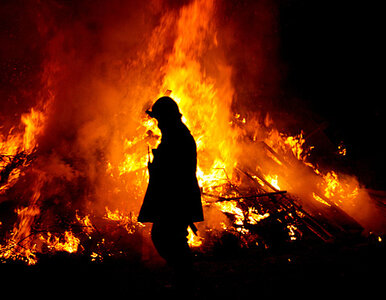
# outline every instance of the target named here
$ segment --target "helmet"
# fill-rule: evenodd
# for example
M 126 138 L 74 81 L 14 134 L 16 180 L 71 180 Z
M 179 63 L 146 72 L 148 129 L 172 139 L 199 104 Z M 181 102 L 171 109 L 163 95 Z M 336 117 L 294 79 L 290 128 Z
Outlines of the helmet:
M 147 110 L 146 112 L 149 116 L 158 120 L 161 118 L 180 118 L 182 115 L 179 110 L 177 103 L 171 98 L 167 96 L 166 96 L 159 98 L 154 104 L 151 111 Z

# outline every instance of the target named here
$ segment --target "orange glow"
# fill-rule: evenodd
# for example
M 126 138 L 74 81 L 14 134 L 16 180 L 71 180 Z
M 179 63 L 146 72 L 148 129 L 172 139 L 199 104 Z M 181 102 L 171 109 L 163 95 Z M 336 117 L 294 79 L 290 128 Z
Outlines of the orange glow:
M 80 217 L 77 211 L 76 216 L 77 219 L 83 227 L 83 231 L 87 233 L 87 234 L 91 234 L 94 230 L 94 228 L 91 221 L 89 216 L 88 215 L 83 218 Z
M 323 176 L 323 182 L 318 186 L 323 189 L 325 197 L 333 201 L 335 205 L 340 205 L 344 202 L 351 202 L 356 199 L 359 193 L 359 186 L 353 184 L 345 183 L 339 180 L 338 175 L 333 171 L 332 171 Z
M 193 232 L 189 226 L 188 229 L 188 238 L 187 236 L 189 246 L 194 248 L 196 247 L 200 247 L 202 245 L 203 241 L 202 241 L 203 239 L 198 236 L 196 236 Z
M 36 140 L 38 136 L 41 132 L 43 127 L 45 117 L 44 116 L 43 112 L 36 111 L 36 110 L 32 108 L 29 114 L 25 114 L 21 116 L 21 121 L 25 126 L 25 130 L 23 138 L 23 150 L 29 152 L 38 145 L 37 144 L 37 140 Z
M 14 193 L 21 199 L 12 209 L 16 220 L 0 243 L 0 260 L 22 260 L 29 264 L 37 263 L 37 253 L 64 251 L 71 253 L 82 252 L 82 239 L 99 239 L 96 246 L 119 245 L 111 229 L 116 228 L 131 237 L 135 234 L 146 236 L 145 226 L 136 220 L 148 183 L 147 163 L 153 159 L 152 150 L 160 144 L 161 134 L 156 121 L 145 114 L 158 97 L 168 94 L 178 103 L 185 123 L 196 140 L 198 157 L 197 178 L 203 193 L 202 201 L 206 220 L 199 228 L 204 232 L 197 237 L 189 228 L 188 242 L 191 247 L 204 246 L 207 239 L 204 231 L 219 230 L 232 230 L 243 236 L 251 233 L 248 226 L 262 224 L 276 214 L 259 208 L 261 198 L 244 196 L 282 190 L 306 203 L 322 203 L 324 209 L 336 205 L 356 217 L 361 213 L 355 210 L 368 195 L 355 178 L 332 170 L 326 170 L 307 161 L 314 147 L 306 141 L 307 133 L 300 130 L 295 133 L 282 132 L 276 127 L 274 115 L 256 110 L 258 106 L 245 109 L 237 107 L 237 97 L 243 95 L 236 83 L 237 74 L 225 42 L 221 38 L 216 22 L 217 5 L 214 1 L 194 0 L 178 9 L 164 9 L 147 36 L 143 38 L 133 53 L 122 50 L 133 46 L 129 34 L 118 32 L 108 26 L 101 26 L 103 34 L 100 42 L 104 52 L 81 56 L 92 56 L 91 64 L 93 68 L 79 60 L 76 46 L 71 52 L 71 41 L 66 40 L 66 31 L 60 31 L 49 43 L 42 81 L 47 82 L 41 92 L 49 99 L 21 114 L 18 123 L 0 133 L 0 196 L 14 202 Z M 67 226 L 56 231 L 56 217 L 64 211 L 75 220 L 69 220 Z M 290 240 L 296 240 L 298 228 L 294 225 L 286 225 Z M 99 247 L 88 252 L 92 261 L 102 261 Z M 39 159 L 23 160 L 17 166 L 12 160 L 21 153 L 23 158 L 37 155 Z M 348 153 L 342 143 L 335 154 L 344 156 Z M 248 100 L 252 103 L 261 101 L 258 95 Z M 173 193 L 173 178 L 170 178 L 170 193 Z M 271 204 L 272 197 L 265 196 L 264 200 Z M 59 106 L 55 109 L 48 106 L 52 103 Z
M 0 259 L 11 259 L 15 260 L 20 259 L 24 260 L 27 264 L 32 265 L 36 263 L 37 261 L 35 253 L 36 244 L 29 238 L 31 234 L 31 227 L 33 223 L 34 219 L 40 212 L 39 208 L 33 205 L 17 210 L 18 218 L 18 222 L 16 226 L 11 233 L 11 237 L 7 245 L 4 246 L 0 245 Z
M 236 206 L 238 205 L 237 201 L 232 201 L 234 200 L 230 201 L 229 201 L 217 203 L 215 204 L 219 209 L 222 212 L 234 215 L 235 219 L 234 224 L 239 225 L 243 225 L 244 223 L 244 213 L 242 209 Z
M 75 237 L 71 231 L 65 231 L 63 239 L 61 239 L 58 237 L 54 236 L 50 233 L 46 233 L 48 237 L 46 241 L 47 242 L 47 246 L 50 250 L 61 251 L 65 251 L 70 253 L 74 253 L 78 251 L 78 248 L 80 241 L 79 239 Z
M 267 175 L 266 174 L 265 178 L 268 182 L 278 190 L 280 190 L 280 187 L 278 183 L 278 175 L 269 175 L 271 174 Z
M 127 231 L 130 234 L 134 232 L 133 224 L 140 225 L 138 226 L 143 227 L 143 225 L 139 222 L 137 222 L 137 217 L 132 215 L 133 214 L 127 215 L 126 215 L 122 213 L 117 209 L 113 212 L 108 209 L 108 207 L 105 207 L 106 213 L 104 217 L 106 219 L 114 221 L 120 226 L 123 226 Z
M 44 112 L 36 110 L 32 108 L 30 113 L 26 113 L 21 116 L 21 122 L 24 134 L 22 130 L 18 130 L 14 127 L 11 128 L 7 137 L 6 137 L 0 133 L 0 172 L 4 169 L 13 157 L 20 153 L 24 153 L 25 156 L 32 153 L 37 148 L 37 138 L 44 126 Z M 0 186 L 0 194 L 14 185 L 17 181 L 20 175 L 21 170 L 19 168 L 15 168 L 10 173 L 6 183 Z
M 269 217 L 271 215 L 268 213 L 266 213 L 262 215 L 256 212 L 257 211 L 253 208 L 249 208 L 248 215 L 248 220 L 250 224 L 254 225 L 256 224 L 262 220 Z
M 325 205 L 330 206 L 331 206 L 329 203 L 324 200 L 319 196 L 317 194 L 313 193 L 313 198 L 317 201 Z

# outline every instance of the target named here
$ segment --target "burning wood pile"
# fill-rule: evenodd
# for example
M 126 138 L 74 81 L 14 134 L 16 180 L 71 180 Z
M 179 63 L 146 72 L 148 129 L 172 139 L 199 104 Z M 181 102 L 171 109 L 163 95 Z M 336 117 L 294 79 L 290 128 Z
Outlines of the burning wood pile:
M 384 219 L 371 198 L 355 177 L 324 167 L 309 159 L 314 146 L 306 141 L 306 133 L 322 134 L 319 127 L 291 135 L 270 113 L 261 110 L 260 91 L 263 85 L 251 83 L 255 96 L 240 101 L 242 92 L 237 84 L 247 87 L 236 75 L 240 75 L 235 54 L 230 49 L 241 46 L 230 38 L 236 30 L 226 17 L 228 10 L 210 1 L 198 0 L 166 10 L 157 2 L 134 9 L 130 6 L 122 8 L 118 1 L 105 11 L 99 4 L 91 8 L 84 4 L 78 4 L 79 15 L 71 15 L 72 21 L 66 22 L 66 5 L 41 7 L 41 3 L 28 9 L 42 17 L 34 21 L 43 46 L 44 59 L 40 60 L 36 92 L 38 100 L 18 114 L 1 114 L 5 124 L 0 127 L 0 262 L 20 261 L 35 265 L 41 256 L 61 252 L 78 253 L 97 263 L 109 257 L 144 258 L 149 242 L 149 230 L 136 220 L 148 181 L 147 164 L 151 148 L 156 148 L 161 137 L 155 121 L 146 116 L 145 111 L 165 91 L 178 102 L 183 118 L 197 142 L 198 158 L 197 176 L 202 190 L 205 222 L 198 224 L 199 236 L 190 233 L 188 243 L 198 251 L 210 251 L 231 239 L 240 247 L 258 247 L 268 249 L 302 241 L 329 242 L 381 227 Z M 269 27 L 263 25 L 257 35 L 271 47 L 257 47 L 252 62 L 263 69 L 268 55 L 262 49 L 274 49 L 276 43 L 264 39 L 274 26 L 273 3 L 262 1 L 257 5 Z M 340 144 L 336 154 L 340 156 L 347 155 L 344 146 Z M 138 15 L 149 17 L 153 22 L 144 22 Z M 172 177 L 169 192 L 174 193 Z
M 209 223 L 199 224 L 200 236 L 196 236 L 190 231 L 189 244 L 198 251 L 210 251 L 232 235 L 233 241 L 241 247 L 260 247 L 268 249 L 303 240 L 318 240 L 324 242 L 331 242 L 344 235 L 360 234 L 364 228 L 317 189 L 313 194 L 314 203 L 305 202 L 279 187 L 277 176 L 264 175 L 260 169 L 252 170 L 235 165 L 231 176 L 227 174 L 226 168 L 213 168 L 210 178 L 199 177 L 202 182 L 202 200 Z M 36 264 L 39 255 L 45 255 L 63 251 L 90 256 L 90 261 L 102 261 L 107 257 L 125 256 L 135 253 L 139 258 L 143 249 L 140 243 L 148 233 L 142 224 L 136 221 L 136 215 L 133 211 L 126 214 L 118 210 L 112 211 L 106 206 L 104 216 L 90 214 L 79 209 L 61 208 L 53 216 L 52 196 L 44 195 L 44 185 L 49 186 L 52 181 L 37 174 L 34 166 L 40 161 L 37 147 L 31 147 L 29 151 L 17 149 L 15 153 L 2 155 L 1 185 L 2 195 L 6 200 L 2 204 L 2 243 L 0 255 L 3 262 L 10 260 L 22 260 L 29 264 Z M 286 169 L 295 167 L 294 162 L 321 178 L 317 171 L 297 158 L 289 146 L 286 152 L 278 153 L 264 141 L 258 141 L 255 146 L 260 152 L 258 158 L 263 161 L 270 159 L 277 165 Z M 19 185 L 31 175 L 35 175 L 31 197 L 24 207 L 14 207 L 10 197 L 23 197 Z M 55 220 L 47 221 L 47 215 Z M 297 151 L 301 152 L 300 148 L 294 147 Z M 146 173 L 146 168 L 140 171 Z M 147 132 L 149 136 L 155 135 Z M 217 223 L 212 225 L 214 219 Z

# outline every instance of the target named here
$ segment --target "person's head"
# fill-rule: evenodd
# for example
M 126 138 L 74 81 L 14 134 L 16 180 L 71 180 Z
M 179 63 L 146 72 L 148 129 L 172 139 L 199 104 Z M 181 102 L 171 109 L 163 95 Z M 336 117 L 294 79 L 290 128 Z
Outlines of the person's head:
M 171 98 L 167 96 L 165 96 L 158 99 L 153 105 L 151 111 L 147 110 L 146 112 L 150 117 L 155 118 L 158 122 L 158 127 L 162 130 L 167 130 L 175 127 L 177 123 L 181 120 L 182 115 L 179 110 L 177 103 Z

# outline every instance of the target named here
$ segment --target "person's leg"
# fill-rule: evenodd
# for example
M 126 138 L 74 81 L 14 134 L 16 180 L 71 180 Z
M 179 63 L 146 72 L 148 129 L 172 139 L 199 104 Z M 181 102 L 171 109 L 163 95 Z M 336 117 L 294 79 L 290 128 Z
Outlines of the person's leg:
M 157 222 L 153 224 L 151 234 L 152 240 L 155 247 L 159 254 L 172 266 L 191 264 L 191 252 L 187 240 L 188 233 L 187 229 L 187 225 L 175 223 L 165 222 Z

